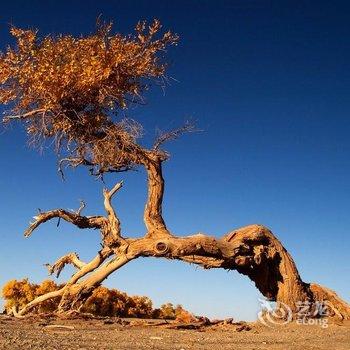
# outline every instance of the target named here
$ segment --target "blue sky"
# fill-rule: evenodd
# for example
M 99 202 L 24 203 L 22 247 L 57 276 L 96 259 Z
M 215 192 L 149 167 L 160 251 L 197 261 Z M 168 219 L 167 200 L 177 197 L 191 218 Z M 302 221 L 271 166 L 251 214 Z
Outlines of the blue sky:
M 203 132 L 186 136 L 167 147 L 173 156 L 164 166 L 166 185 L 164 215 L 170 229 L 179 236 L 201 232 L 219 236 L 238 227 L 254 223 L 261 223 L 271 228 L 294 257 L 303 279 L 323 284 L 335 290 L 348 301 L 350 289 L 348 253 L 349 249 L 350 145 L 350 69 L 349 28 L 350 5 L 345 1 L 166 1 L 13 1 L 2 3 L 0 18 L 0 45 L 2 49 L 11 42 L 8 33 L 9 25 L 38 28 L 41 34 L 64 32 L 77 35 L 92 32 L 98 14 L 114 21 L 116 30 L 127 34 L 139 19 L 159 18 L 164 25 L 181 35 L 180 45 L 169 52 L 171 64 L 169 75 L 174 78 L 165 93 L 155 86 L 148 98 L 148 106 L 131 109 L 127 114 L 145 124 L 147 131 L 145 142 L 150 142 L 156 128 L 167 129 L 177 126 L 189 117 L 195 119 Z M 0 154 L 2 165 L 0 176 L 0 286 L 10 279 L 27 277 L 36 282 L 48 277 L 43 265 L 70 251 L 77 251 L 85 261 L 95 255 L 99 241 L 98 232 L 81 230 L 63 223 L 57 230 L 55 222 L 45 224 L 28 239 L 23 239 L 23 232 L 38 207 L 44 210 L 58 207 L 77 208 L 82 197 L 87 203 L 86 214 L 103 213 L 101 194 L 103 184 L 90 177 L 85 169 L 68 172 L 64 183 L 57 174 L 55 157 L 49 148 L 42 155 L 27 147 L 22 127 L 14 126 L 0 134 Z M 236 273 L 216 270 L 206 271 L 183 263 L 140 258 L 119 270 L 106 281 L 106 285 L 134 294 L 149 295 L 157 305 L 167 301 L 181 304 L 198 314 L 206 314 L 212 317 L 232 316 L 238 319 L 254 319 L 257 313 L 259 293 L 247 278 Z M 126 184 L 115 200 L 115 205 L 120 215 L 125 235 L 135 236 L 144 233 L 142 214 L 146 191 L 145 173 L 141 172 L 109 176 L 106 180 L 109 186 L 123 178 Z M 68 269 L 62 276 L 63 281 L 72 271 Z

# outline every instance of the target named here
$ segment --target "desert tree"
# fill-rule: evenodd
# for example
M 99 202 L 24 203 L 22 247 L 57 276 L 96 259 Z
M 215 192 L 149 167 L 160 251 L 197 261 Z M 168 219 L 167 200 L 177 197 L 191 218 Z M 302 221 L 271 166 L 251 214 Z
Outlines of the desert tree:
M 89 295 L 111 274 L 129 262 L 140 257 L 154 257 L 181 260 L 185 262 L 199 265 L 206 269 L 217 268 L 235 270 L 251 279 L 262 294 L 270 300 L 287 303 L 295 313 L 299 301 L 312 304 L 321 300 L 331 303 L 334 314 L 341 318 L 349 318 L 350 307 L 332 291 L 318 285 L 303 282 L 291 256 L 276 237 L 268 228 L 256 224 L 233 230 L 219 238 L 200 234 L 188 236 L 176 236 L 167 226 L 162 215 L 164 184 L 162 165 L 170 156 L 164 148 L 165 143 L 193 129 L 192 124 L 186 124 L 178 129 L 161 134 L 156 139 L 152 147 L 147 148 L 141 145 L 142 126 L 134 120 L 123 118 L 123 111 L 136 104 L 144 104 L 145 93 L 151 84 L 165 84 L 167 66 L 165 54 L 168 47 L 177 43 L 178 36 L 169 31 L 163 33 L 159 20 L 151 23 L 138 22 L 132 35 L 114 34 L 111 24 L 98 24 L 95 32 L 86 36 L 54 35 L 39 37 L 37 31 L 10 28 L 16 43 L 0 54 L 0 103 L 8 106 L 3 120 L 4 124 L 17 121 L 24 125 L 31 144 L 40 147 L 46 142 L 53 144 L 58 157 L 58 168 L 61 173 L 68 167 L 87 167 L 92 176 L 100 177 L 107 173 L 125 172 L 141 166 L 145 169 L 148 181 L 148 194 L 144 210 L 145 234 L 137 238 L 130 238 L 121 231 L 121 224 L 116 211 L 112 204 L 112 199 L 122 187 L 122 182 L 118 182 L 114 187 L 103 191 L 105 216 L 83 216 L 84 202 L 76 212 L 56 209 L 38 213 L 24 233 L 27 238 L 42 224 L 56 218 L 64 220 L 81 229 L 99 229 L 101 236 L 101 247 L 91 261 L 83 262 L 76 253 L 68 253 L 52 264 L 47 264 L 49 273 L 59 275 L 67 263 L 73 265 L 77 270 L 62 288 L 41 295 L 12 313 L 22 317 L 39 304 L 53 298 L 59 298 L 58 314 L 81 310 Z

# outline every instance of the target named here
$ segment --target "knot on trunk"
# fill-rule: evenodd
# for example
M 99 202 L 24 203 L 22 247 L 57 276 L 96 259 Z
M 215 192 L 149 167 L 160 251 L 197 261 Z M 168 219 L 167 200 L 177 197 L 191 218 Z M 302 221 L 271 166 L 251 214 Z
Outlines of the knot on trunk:
M 169 247 L 168 243 L 167 243 L 162 240 L 155 242 L 155 250 L 157 253 L 158 254 L 165 254 L 169 251 Z

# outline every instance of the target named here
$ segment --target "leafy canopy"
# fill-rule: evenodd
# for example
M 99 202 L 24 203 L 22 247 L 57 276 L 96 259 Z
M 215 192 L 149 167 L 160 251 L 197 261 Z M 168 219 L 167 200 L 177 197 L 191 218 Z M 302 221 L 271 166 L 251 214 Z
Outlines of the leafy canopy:
M 75 166 L 83 164 L 98 172 L 126 170 L 136 164 L 140 164 L 140 158 L 144 153 L 136 142 L 142 131 L 141 126 L 136 122 L 118 117 L 118 112 L 133 104 L 144 103 L 144 93 L 151 82 L 164 82 L 167 65 L 163 57 L 167 46 L 176 44 L 178 37 L 169 31 L 160 35 L 161 25 L 157 19 L 149 25 L 145 22 L 140 22 L 136 25 L 134 33 L 130 35 L 112 34 L 112 24 L 97 24 L 96 32 L 90 35 L 77 37 L 69 35 L 48 36 L 40 38 L 37 31 L 12 28 L 11 32 L 17 43 L 0 54 L 0 103 L 8 105 L 9 110 L 3 121 L 18 119 L 25 123 L 26 129 L 32 142 L 37 145 L 50 138 L 55 139 L 56 149 L 69 164 Z

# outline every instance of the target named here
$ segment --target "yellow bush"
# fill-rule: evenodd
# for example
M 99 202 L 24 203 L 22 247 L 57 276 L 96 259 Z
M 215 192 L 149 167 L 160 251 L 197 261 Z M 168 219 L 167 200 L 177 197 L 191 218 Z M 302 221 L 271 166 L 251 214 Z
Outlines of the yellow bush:
M 152 305 L 152 301 L 147 297 L 141 296 L 133 296 L 135 297 L 131 297 L 130 303 L 131 305 L 128 309 L 128 316 L 131 317 L 149 318 L 152 317 L 153 309 Z
M 160 318 L 167 319 L 175 319 L 176 315 L 175 316 L 175 311 L 174 307 L 172 303 L 167 303 L 162 305 L 161 304 L 160 311 Z
M 116 295 L 115 291 L 109 289 L 105 287 L 99 287 L 94 290 L 92 295 L 88 298 L 83 307 L 82 311 L 91 313 L 95 315 L 104 316 L 115 316 L 115 307 Z
M 37 285 L 29 283 L 28 279 L 24 279 L 20 281 L 12 280 L 6 283 L 2 290 L 2 296 L 6 301 L 5 306 L 5 310 L 10 310 L 14 306 L 17 308 L 21 308 L 34 299 L 36 295 L 35 290 L 36 292 Z
M 36 297 L 44 294 L 58 290 L 60 287 L 54 281 L 50 280 L 44 280 L 36 289 L 35 293 Z M 50 299 L 43 302 L 39 304 L 37 312 L 41 313 L 47 313 L 55 311 L 57 309 L 60 299 L 61 298 L 53 298 L 55 299 Z
M 160 309 L 153 309 L 152 299 L 144 296 L 129 296 L 125 293 L 114 289 L 110 289 L 100 286 L 94 290 L 92 294 L 86 301 L 81 311 L 93 314 L 97 316 L 137 317 L 142 318 L 155 318 L 174 319 L 178 316 L 184 318 L 186 312 L 179 304 L 175 309 L 172 303 L 163 304 Z M 64 285 L 58 285 L 53 281 L 49 280 L 45 280 L 39 285 L 30 283 L 27 278 L 22 280 L 12 280 L 6 283 L 2 290 L 2 296 L 5 300 L 5 309 L 8 313 L 14 305 L 18 310 L 40 295 L 60 289 Z M 48 300 L 41 303 L 31 311 L 35 313 L 46 313 L 53 312 L 57 309 L 60 299 L 60 297 Z
M 184 323 L 189 323 L 197 321 L 196 317 L 191 313 L 184 309 L 183 308 L 181 305 L 178 305 L 175 310 L 175 319 L 177 322 Z

